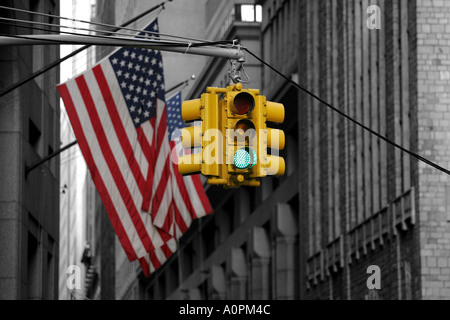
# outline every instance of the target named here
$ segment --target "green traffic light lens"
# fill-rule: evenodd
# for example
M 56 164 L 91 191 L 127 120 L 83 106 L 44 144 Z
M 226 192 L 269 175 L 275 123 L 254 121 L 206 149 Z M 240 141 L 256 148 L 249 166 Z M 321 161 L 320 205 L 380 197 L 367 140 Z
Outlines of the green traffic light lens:
M 252 168 L 256 164 L 257 158 L 256 152 L 252 149 L 248 148 L 242 148 L 236 152 L 234 158 L 234 162 L 235 166 L 239 169 L 245 169 Z
M 244 149 L 240 149 L 235 153 L 234 160 L 235 166 L 239 169 L 245 169 L 249 167 L 251 159 L 250 154 Z

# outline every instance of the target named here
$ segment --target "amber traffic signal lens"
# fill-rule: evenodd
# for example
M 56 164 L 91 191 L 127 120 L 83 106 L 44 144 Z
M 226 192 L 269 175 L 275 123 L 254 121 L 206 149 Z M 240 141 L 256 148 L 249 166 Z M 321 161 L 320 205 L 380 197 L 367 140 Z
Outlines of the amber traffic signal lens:
M 255 126 L 252 121 L 245 119 L 239 120 L 236 124 L 235 130 L 239 133 L 243 135 L 247 135 L 250 139 L 253 139 L 255 135 Z M 241 129 L 242 131 L 242 133 L 237 130 Z M 248 132 L 248 130 L 253 130 L 250 132 Z

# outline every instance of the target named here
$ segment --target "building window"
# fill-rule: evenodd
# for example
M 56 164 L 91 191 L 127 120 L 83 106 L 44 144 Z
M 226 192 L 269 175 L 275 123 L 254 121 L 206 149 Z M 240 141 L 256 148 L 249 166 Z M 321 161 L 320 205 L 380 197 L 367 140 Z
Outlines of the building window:
M 29 135 L 28 139 L 30 144 L 39 155 L 42 156 L 41 153 L 41 132 L 35 124 L 30 118 L 29 120 Z
M 236 5 L 236 10 L 235 8 L 236 15 L 236 19 L 237 21 L 248 22 L 262 22 L 262 6 L 260 5 L 244 4 L 239 4 L 241 5 Z
M 28 232 L 27 255 L 27 299 L 39 299 L 40 295 L 39 288 L 40 288 L 39 259 L 38 249 L 39 249 L 38 241 L 31 232 Z

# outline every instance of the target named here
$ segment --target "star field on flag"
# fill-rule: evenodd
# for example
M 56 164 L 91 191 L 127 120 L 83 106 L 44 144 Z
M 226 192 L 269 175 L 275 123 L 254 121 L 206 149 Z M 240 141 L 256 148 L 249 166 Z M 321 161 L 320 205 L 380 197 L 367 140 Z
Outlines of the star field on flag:
M 138 48 L 124 48 L 124 50 L 119 50 L 110 57 L 111 64 L 117 77 L 131 117 L 134 123 L 135 127 L 138 127 L 156 115 L 156 98 L 164 101 L 165 91 L 162 57 L 160 51 L 150 49 Z M 158 28 L 156 24 L 150 26 L 150 30 L 157 32 Z
M 181 99 L 181 92 L 180 92 L 174 96 L 169 100 L 167 102 L 167 115 L 168 123 L 169 139 L 172 140 L 180 136 L 181 132 L 180 130 L 186 126 L 185 122 L 182 120 L 181 111 L 182 102 Z

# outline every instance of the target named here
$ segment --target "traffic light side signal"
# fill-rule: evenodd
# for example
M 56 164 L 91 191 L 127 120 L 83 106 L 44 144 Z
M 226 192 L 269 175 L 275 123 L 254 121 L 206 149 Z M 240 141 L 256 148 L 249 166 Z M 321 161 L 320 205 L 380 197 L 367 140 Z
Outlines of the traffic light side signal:
M 201 152 L 193 153 L 180 157 L 178 161 L 178 170 L 181 175 L 200 174 L 207 176 L 220 176 L 219 171 L 221 161 L 219 152 L 222 148 L 222 142 L 218 133 L 221 129 L 220 125 L 221 119 L 218 94 L 214 92 L 207 92 L 202 95 L 201 99 L 192 100 L 183 102 L 182 107 L 182 119 L 186 122 L 194 122 L 194 126 L 185 127 L 182 131 L 182 144 L 184 148 L 192 148 L 190 149 L 201 148 Z M 201 121 L 201 124 L 196 124 L 195 121 Z
M 277 129 L 267 127 L 267 122 L 279 123 L 283 123 L 285 118 L 285 110 L 283 104 L 269 101 L 268 102 L 265 96 L 258 96 L 256 107 L 254 113 L 254 120 L 257 132 L 258 132 L 258 153 L 260 160 L 256 165 L 253 176 L 251 177 L 260 178 L 270 175 L 281 176 L 285 174 L 285 163 L 284 158 L 278 156 L 279 150 L 283 150 L 285 146 L 285 136 L 284 131 Z M 271 154 L 267 154 L 269 149 L 271 150 Z

